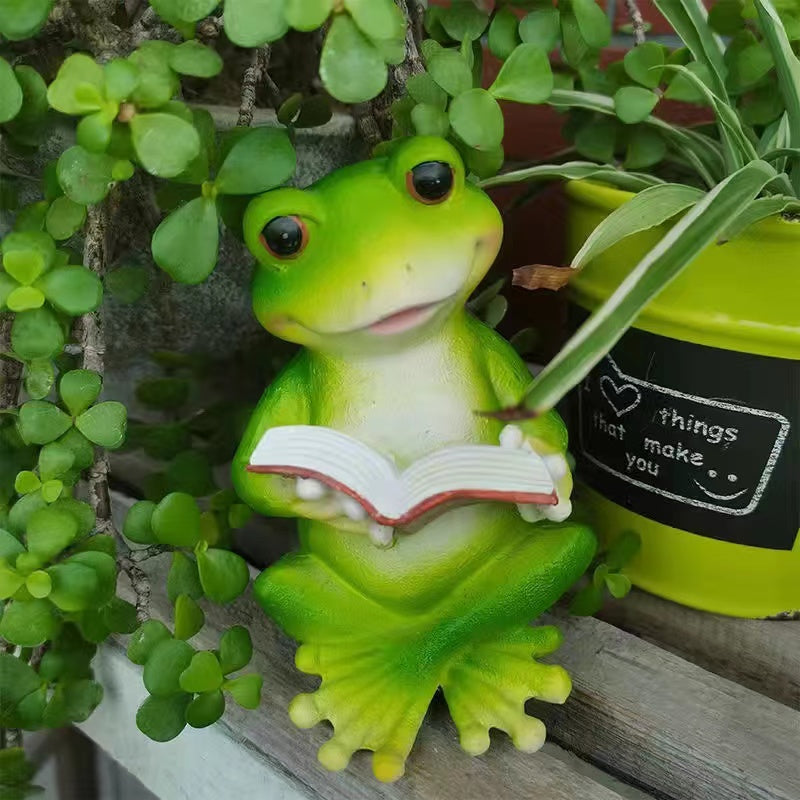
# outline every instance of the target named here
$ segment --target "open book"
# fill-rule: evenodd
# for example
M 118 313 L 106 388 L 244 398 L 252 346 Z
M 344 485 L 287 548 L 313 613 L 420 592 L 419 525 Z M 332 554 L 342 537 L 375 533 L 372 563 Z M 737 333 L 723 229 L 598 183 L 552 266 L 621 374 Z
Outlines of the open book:
M 441 504 L 457 500 L 487 500 L 529 504 L 556 505 L 558 500 L 552 478 L 541 456 L 527 450 L 489 445 L 453 445 L 427 455 L 401 472 L 390 459 L 363 443 L 341 432 L 322 426 L 292 425 L 272 428 L 265 433 L 251 455 L 247 471 L 315 479 L 355 499 L 376 522 L 393 527 L 405 525 Z

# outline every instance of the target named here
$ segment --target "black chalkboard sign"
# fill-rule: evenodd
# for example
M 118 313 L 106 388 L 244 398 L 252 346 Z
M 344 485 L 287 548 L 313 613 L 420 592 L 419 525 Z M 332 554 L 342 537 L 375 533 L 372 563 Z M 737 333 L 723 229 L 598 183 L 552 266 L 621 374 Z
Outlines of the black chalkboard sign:
M 571 422 L 571 449 L 576 457 L 579 478 L 606 497 L 650 519 L 711 538 L 770 549 L 792 549 L 800 524 L 800 361 L 773 358 L 701 346 L 631 329 L 572 394 L 568 411 Z

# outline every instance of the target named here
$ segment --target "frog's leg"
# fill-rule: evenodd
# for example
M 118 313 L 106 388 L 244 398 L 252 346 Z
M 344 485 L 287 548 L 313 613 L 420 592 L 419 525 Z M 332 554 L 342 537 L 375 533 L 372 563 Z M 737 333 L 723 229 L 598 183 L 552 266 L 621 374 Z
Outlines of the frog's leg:
M 493 557 L 436 606 L 421 614 L 401 613 L 363 595 L 333 573 L 312 553 L 288 556 L 260 575 L 255 592 L 267 611 L 287 633 L 302 643 L 295 659 L 300 670 L 323 677 L 317 692 L 296 696 L 289 709 L 296 725 L 309 728 L 325 718 L 333 723 L 334 736 L 320 748 L 319 759 L 330 769 L 343 769 L 356 749 L 374 750 L 373 768 L 378 778 L 387 782 L 399 778 L 433 694 L 441 684 L 467 752 L 480 752 L 487 746 L 489 726 L 505 729 L 521 749 L 534 750 L 543 742 L 543 724 L 525 715 L 523 705 L 528 696 L 562 703 L 570 689 L 569 678 L 561 668 L 537 664 L 530 656 L 552 651 L 559 643 L 558 633 L 551 628 L 530 629 L 526 624 L 551 606 L 585 569 L 594 553 L 594 537 L 583 525 L 544 522 L 533 526 L 520 519 L 510 522 Z
M 355 750 L 374 750 L 373 769 L 380 781 L 394 781 L 403 774 L 405 762 L 431 700 L 439 684 L 437 671 L 424 668 L 424 651 L 414 647 L 429 624 L 399 615 L 361 594 L 337 576 L 312 553 L 288 555 L 258 576 L 254 592 L 264 608 L 289 635 L 301 642 L 296 654 L 296 666 L 304 672 L 322 677 L 321 687 L 315 692 L 296 696 L 289 706 L 290 717 L 298 727 L 309 728 L 324 720 L 331 721 L 335 734 L 319 749 L 318 758 L 329 770 L 344 770 Z

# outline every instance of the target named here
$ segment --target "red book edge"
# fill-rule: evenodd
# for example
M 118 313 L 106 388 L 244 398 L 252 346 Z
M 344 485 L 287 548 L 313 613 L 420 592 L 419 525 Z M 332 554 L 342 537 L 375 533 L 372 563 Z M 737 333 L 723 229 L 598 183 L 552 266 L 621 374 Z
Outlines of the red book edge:
M 247 471 L 260 474 L 279 474 L 288 477 L 313 478 L 333 489 L 348 495 L 359 503 L 373 520 L 381 524 L 393 527 L 398 527 L 409 524 L 437 506 L 456 500 L 478 500 L 502 502 L 511 502 L 521 504 L 556 505 L 558 501 L 557 493 L 523 492 L 496 490 L 456 490 L 441 492 L 426 498 L 400 517 L 394 518 L 383 515 L 367 500 L 349 487 L 320 472 L 311 469 L 278 465 L 265 466 L 247 465 Z

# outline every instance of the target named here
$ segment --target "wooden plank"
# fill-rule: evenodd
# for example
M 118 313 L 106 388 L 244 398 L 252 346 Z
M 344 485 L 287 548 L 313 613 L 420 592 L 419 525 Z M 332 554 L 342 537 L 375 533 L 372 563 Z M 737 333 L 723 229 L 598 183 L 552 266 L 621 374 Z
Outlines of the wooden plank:
M 696 664 L 792 707 L 800 710 L 800 620 L 747 620 L 706 613 L 676 604 L 642 591 L 634 590 L 625 600 L 609 602 L 598 616 L 608 622 L 684 657 Z
M 562 626 L 566 641 L 554 660 L 566 666 L 573 678 L 574 692 L 564 707 L 539 706 L 551 735 L 561 744 L 614 773 L 633 778 L 640 786 L 657 795 L 676 800 L 798 800 L 800 796 L 800 713 L 751 690 L 705 670 L 665 650 L 594 618 L 570 618 L 564 611 L 546 615 L 549 622 Z
M 157 745 L 132 729 L 135 710 L 145 695 L 141 682 L 141 670 L 124 658 L 121 640 L 108 645 L 101 650 L 99 678 L 108 689 L 103 704 L 80 728 L 163 800 L 183 798 L 198 800 L 257 795 L 275 800 L 296 800 L 302 796 L 337 800 L 433 800 L 481 800 L 485 798 L 567 800 L 648 800 L 648 794 L 624 785 L 550 744 L 533 756 L 516 751 L 505 736 L 496 735 L 489 753 L 474 759 L 459 749 L 456 732 L 441 701 L 435 702 L 410 759 L 406 776 L 394 785 L 379 784 L 372 775 L 369 753 L 357 753 L 347 771 L 331 774 L 316 762 L 316 750 L 331 733 L 323 725 L 307 732 L 296 729 L 285 712 L 289 701 L 297 692 L 313 690 L 315 680 L 296 671 L 293 661 L 294 645 L 283 636 L 252 600 L 241 600 L 229 607 L 207 607 L 207 626 L 193 642 L 199 647 L 215 647 L 222 629 L 243 621 L 251 630 L 255 646 L 254 665 L 266 676 L 262 707 L 250 713 L 231 705 L 222 722 L 203 730 L 187 730 L 171 743 Z M 162 556 L 144 564 L 153 577 L 154 597 L 151 609 L 153 616 L 169 621 L 170 605 L 159 588 L 164 586 L 168 558 Z

